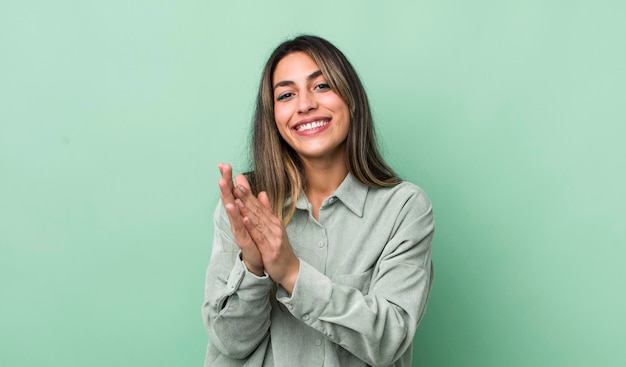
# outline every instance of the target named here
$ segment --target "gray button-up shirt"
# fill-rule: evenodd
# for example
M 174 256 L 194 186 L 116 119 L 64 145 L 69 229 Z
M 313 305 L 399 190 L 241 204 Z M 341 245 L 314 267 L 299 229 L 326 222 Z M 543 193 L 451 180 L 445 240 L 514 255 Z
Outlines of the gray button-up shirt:
M 425 310 L 433 276 L 431 249 L 434 226 L 431 203 L 420 187 L 407 182 L 386 188 L 366 187 L 349 174 L 340 186 L 321 206 L 318 221 L 313 218 L 310 204 L 304 195 L 299 198 L 294 216 L 286 228 L 289 240 L 300 261 L 300 270 L 292 295 L 280 287 L 271 292 L 274 283 L 268 276 L 258 277 L 247 270 L 240 258 L 223 205 L 219 203 L 215 213 L 215 231 L 211 259 L 207 272 L 203 315 L 209 338 L 205 366 L 329 366 L 334 367 L 369 366 L 411 366 L 412 342 L 418 324 Z

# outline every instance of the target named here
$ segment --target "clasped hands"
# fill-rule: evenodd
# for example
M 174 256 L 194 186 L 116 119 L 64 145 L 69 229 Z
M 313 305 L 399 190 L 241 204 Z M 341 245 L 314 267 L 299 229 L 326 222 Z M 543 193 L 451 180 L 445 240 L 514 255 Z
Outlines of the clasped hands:
M 233 179 L 231 165 L 219 162 L 218 167 L 222 176 L 218 181 L 221 199 L 229 219 L 235 241 L 241 251 L 243 261 L 249 271 L 259 276 L 263 275 L 264 271 L 276 282 L 291 294 L 299 271 L 299 260 L 294 254 L 288 239 L 286 231 L 280 220 L 273 212 L 266 192 L 261 192 L 255 197 L 245 176 L 240 174 Z

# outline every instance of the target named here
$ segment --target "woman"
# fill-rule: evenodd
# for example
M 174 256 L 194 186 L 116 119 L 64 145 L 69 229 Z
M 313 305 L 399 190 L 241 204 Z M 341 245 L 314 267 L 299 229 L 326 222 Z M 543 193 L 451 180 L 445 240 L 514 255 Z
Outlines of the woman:
M 301 36 L 278 45 L 265 66 L 257 99 L 252 142 L 253 172 L 232 178 L 232 168 L 226 164 L 219 164 L 221 201 L 215 213 L 215 233 L 211 259 L 207 272 L 203 315 L 209 338 L 205 366 L 411 366 L 413 336 L 425 309 L 432 280 L 431 247 L 434 225 L 430 201 L 422 190 L 413 184 L 401 181 L 383 160 L 377 148 L 371 114 L 364 89 L 354 69 L 342 53 L 326 40 L 312 36 Z

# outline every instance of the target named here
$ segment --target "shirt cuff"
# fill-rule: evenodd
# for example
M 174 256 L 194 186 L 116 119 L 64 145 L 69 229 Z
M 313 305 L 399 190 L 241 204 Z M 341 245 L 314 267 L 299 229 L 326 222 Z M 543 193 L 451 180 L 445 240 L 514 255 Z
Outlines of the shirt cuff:
M 228 277 L 227 283 L 227 287 L 229 291 L 229 295 L 236 293 L 242 300 L 251 301 L 260 299 L 267 296 L 269 291 L 273 284 L 273 282 L 266 272 L 264 276 L 260 277 L 248 271 L 240 257 L 238 255 L 235 264 Z
M 306 324 L 310 325 L 317 320 L 329 302 L 331 297 L 333 285 L 331 280 L 324 274 L 320 272 L 311 265 L 300 259 L 300 269 L 291 297 L 284 288 L 278 287 L 276 295 L 277 300 L 286 306 L 291 313 Z

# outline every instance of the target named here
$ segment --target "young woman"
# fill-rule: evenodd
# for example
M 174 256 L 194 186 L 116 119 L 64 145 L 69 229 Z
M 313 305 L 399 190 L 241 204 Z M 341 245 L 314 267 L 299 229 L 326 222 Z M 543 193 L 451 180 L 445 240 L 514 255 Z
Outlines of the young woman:
M 215 212 L 215 231 L 211 259 L 207 272 L 203 316 L 209 337 L 205 366 L 411 366 L 413 335 L 425 309 L 432 281 L 431 244 L 434 228 L 431 204 L 425 193 L 415 185 L 401 181 L 383 160 L 377 148 L 371 114 L 364 89 L 354 69 L 342 53 L 326 40 L 312 36 L 301 36 L 278 45 L 266 63 L 258 93 L 252 139 L 252 173 L 233 177 L 229 164 L 219 164 L 221 201 Z

